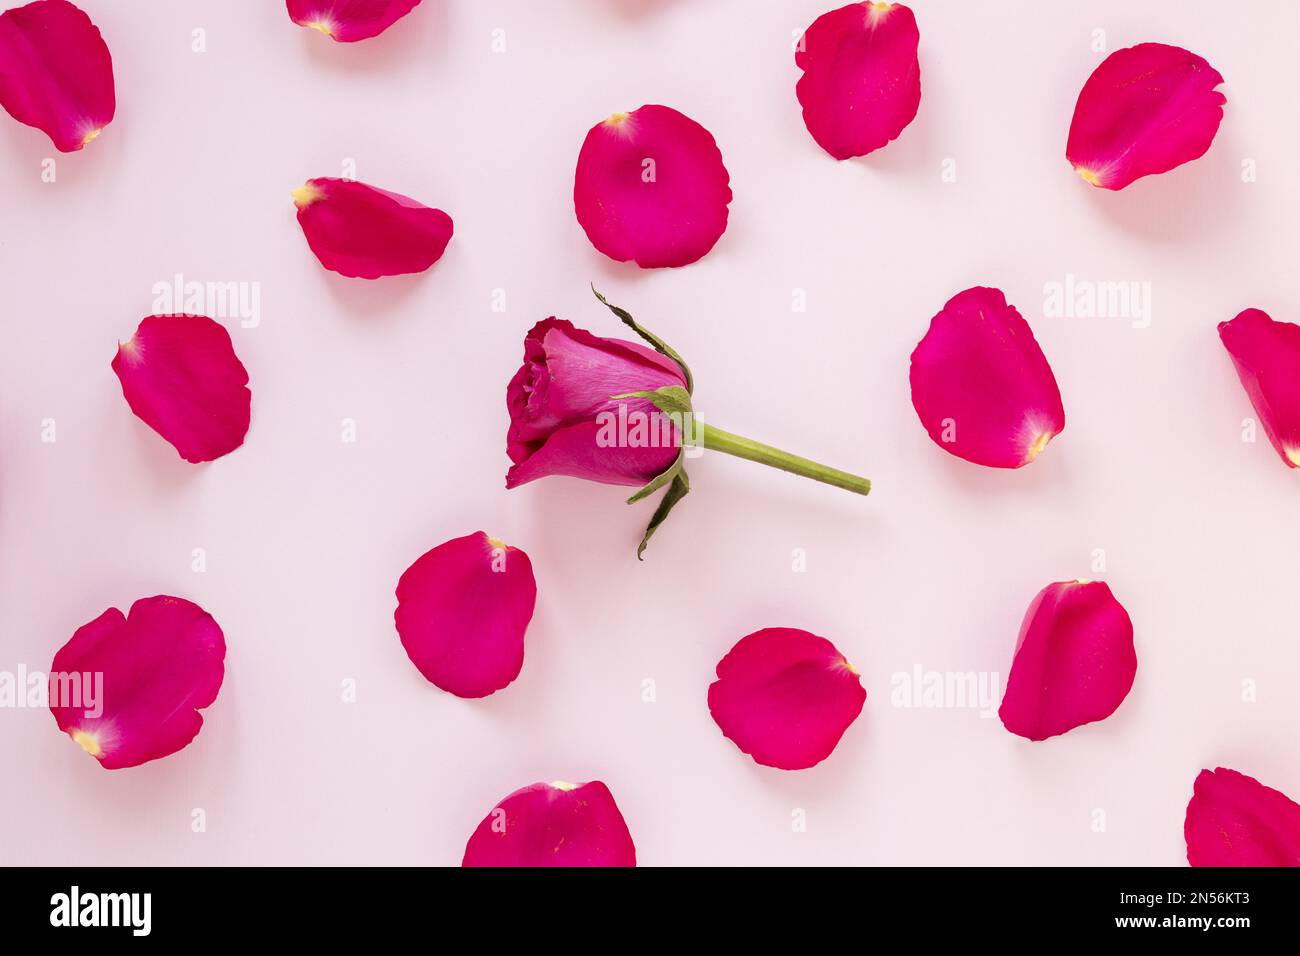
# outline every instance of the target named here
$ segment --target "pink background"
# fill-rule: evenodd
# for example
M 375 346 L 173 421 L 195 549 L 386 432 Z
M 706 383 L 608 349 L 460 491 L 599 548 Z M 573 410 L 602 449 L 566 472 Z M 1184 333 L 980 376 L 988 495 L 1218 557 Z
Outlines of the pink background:
M 84 153 L 56 155 L 45 136 L 0 116 L 0 270 L 6 341 L 0 353 L 0 669 L 43 669 L 76 628 L 107 608 L 160 592 L 196 599 L 218 619 L 229 641 L 226 681 L 197 741 L 173 758 L 105 773 L 37 710 L 0 710 L 0 860 L 11 863 L 458 863 L 472 828 L 506 792 L 541 779 L 606 780 L 629 823 L 642 863 L 1181 864 L 1183 812 L 1198 770 L 1226 764 L 1300 798 L 1297 481 L 1265 443 L 1240 440 L 1250 408 L 1214 328 L 1249 305 L 1298 320 L 1294 236 L 1299 201 L 1293 5 L 1205 2 L 915 2 L 922 33 L 923 104 L 900 140 L 869 159 L 836 164 L 811 142 L 795 102 L 792 36 L 832 3 L 737 0 L 429 0 L 381 38 L 347 47 L 291 25 L 280 2 L 83 2 L 114 52 L 118 118 Z M 554 313 L 611 336 L 621 331 L 587 291 L 591 281 L 682 351 L 698 374 L 697 406 L 708 421 L 872 477 L 866 500 L 717 455 L 693 463 L 693 490 L 637 564 L 633 549 L 652 508 L 623 506 L 624 490 L 555 478 L 506 494 L 504 389 L 532 323 Z M 1133 693 L 1110 720 L 1034 745 L 971 710 L 891 707 L 891 674 L 913 670 L 1007 672 L 1022 613 L 1041 585 L 1073 577 L 1104 577 L 1134 618 L 1140 666 Z M 646 273 L 607 261 L 589 246 L 571 211 L 572 170 L 585 130 L 610 113 L 649 102 L 676 106 L 715 134 L 732 177 L 731 227 L 711 255 L 692 268 Z M 908 355 L 946 298 L 975 283 L 1000 286 L 1032 324 L 1063 390 L 1068 426 L 1032 468 L 998 473 L 951 458 L 930 442 L 909 404 Z M 190 466 L 129 412 L 108 363 L 153 303 L 152 285 L 179 272 L 189 280 L 261 283 L 261 326 L 225 321 L 252 379 L 253 422 L 245 447 L 212 465 Z M 461 701 L 427 684 L 403 655 L 392 623 L 397 577 L 425 549 L 480 528 L 529 551 L 541 586 L 522 677 L 491 699 Z M 1197 50 L 1226 76 L 1227 118 L 1205 159 L 1114 195 L 1086 188 L 1062 157 L 1074 97 L 1100 58 L 1090 45 L 1100 27 L 1110 49 L 1156 39 Z M 714 665 L 739 637 L 767 625 L 801 626 L 832 639 L 865 676 L 867 707 L 828 762 L 802 773 L 760 769 L 719 734 L 705 706 Z M 288 191 L 310 176 L 337 176 L 351 157 L 358 178 L 449 210 L 458 230 L 445 258 L 427 275 L 368 283 L 323 272 L 297 228 Z M 1044 317 L 1043 287 L 1071 273 L 1084 280 L 1152 282 L 1154 323 Z M 57 156 L 57 183 L 39 178 L 46 156 Z M 356 419 L 356 444 L 339 440 L 343 418 Z M 191 52 L 192 29 L 206 29 L 207 53 Z M 207 832 L 191 832 L 192 809 L 206 810 Z M 56 419 L 57 442 L 40 441 L 44 418 Z M 191 572 L 191 549 L 202 547 L 208 571 Z M 807 573 L 791 572 L 794 548 L 807 552 Z M 1242 702 L 1242 681 L 1257 681 L 1258 702 Z M 357 702 L 341 701 L 343 680 L 356 680 Z

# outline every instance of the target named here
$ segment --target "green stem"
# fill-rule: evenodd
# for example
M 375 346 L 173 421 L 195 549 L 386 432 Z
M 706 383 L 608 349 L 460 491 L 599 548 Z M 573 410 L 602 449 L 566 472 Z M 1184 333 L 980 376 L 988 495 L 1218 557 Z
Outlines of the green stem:
M 776 468 L 863 495 L 868 495 L 872 483 L 867 479 L 817 463 L 772 447 L 697 421 L 696 426 L 701 429 L 701 443 L 703 447 Z

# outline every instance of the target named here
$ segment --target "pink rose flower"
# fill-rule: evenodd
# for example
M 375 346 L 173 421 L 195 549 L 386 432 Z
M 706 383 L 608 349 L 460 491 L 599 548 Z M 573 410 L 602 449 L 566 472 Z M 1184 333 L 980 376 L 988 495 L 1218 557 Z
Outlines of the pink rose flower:
M 506 449 L 513 464 L 507 474 L 507 489 L 550 475 L 568 476 L 610 484 L 640 487 L 627 501 L 633 504 L 660 489 L 666 489 L 637 550 L 639 558 L 657 527 L 690 490 L 684 462 L 688 448 L 717 450 L 866 495 L 871 482 L 705 424 L 692 406 L 693 378 L 688 366 L 672 348 L 598 293 L 597 297 L 647 344 L 599 337 L 553 316 L 537 324 L 525 337 L 523 363 L 506 388 L 510 420 Z

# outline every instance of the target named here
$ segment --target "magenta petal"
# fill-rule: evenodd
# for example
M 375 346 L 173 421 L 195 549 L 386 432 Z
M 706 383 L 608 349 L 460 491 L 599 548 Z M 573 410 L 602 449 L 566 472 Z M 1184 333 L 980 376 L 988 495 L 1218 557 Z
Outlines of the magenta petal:
M 468 841 L 462 865 L 468 867 L 632 867 L 636 865 L 635 847 L 625 822 L 607 786 L 599 780 L 587 783 L 539 783 L 518 790 L 506 797 L 481 822 Z
M 1018 468 L 1033 461 L 1065 424 L 1061 397 L 1053 374 L 1027 323 L 998 289 L 976 287 L 955 295 L 933 319 L 928 331 L 911 356 L 910 380 L 913 404 L 930 437 L 947 452 L 974 463 L 1001 468 Z
M 1218 326 L 1219 333 L 1268 438 L 1284 462 L 1291 468 L 1300 467 L 1300 325 L 1275 321 L 1258 309 L 1247 309 L 1233 319 Z
M 130 767 L 169 755 L 186 747 L 204 724 L 199 710 L 213 704 L 223 680 L 225 649 L 223 633 L 208 612 L 188 601 L 167 595 L 136 600 L 126 617 L 114 607 L 80 628 L 54 656 L 49 683 L 50 708 L 61 731 L 67 733 L 108 770 Z
M 443 543 L 425 554 L 403 573 L 398 584 L 395 622 L 403 647 L 422 675 L 436 686 L 463 698 L 484 697 L 510 684 L 519 674 L 523 665 L 525 633 L 534 611 L 537 589 L 528 554 L 479 532 Z
M 822 15 L 806 30 L 795 64 L 805 72 L 796 85 L 796 93 L 803 110 L 804 123 L 815 140 L 827 153 L 840 160 L 866 155 L 892 142 L 915 117 L 920 103 L 919 31 L 912 11 L 900 3 L 854 3 Z
M 1024 618 L 999 714 L 1008 731 L 1031 740 L 1042 740 L 1111 715 L 1128 694 L 1135 677 L 1137 664 L 1131 619 L 1104 582 L 1075 581 L 1050 584 L 1036 595 Z
M 112 364 L 131 410 L 177 449 L 183 459 L 192 462 L 211 461 L 241 446 L 250 423 L 251 401 L 247 372 L 235 353 L 228 333 L 222 325 L 205 316 L 157 315 L 144 318 L 131 340 L 120 345 Z
M 0 14 L 0 103 L 15 120 L 44 131 L 61 152 L 79 151 L 101 133 L 115 115 L 115 90 L 111 55 L 98 29 L 84 12 L 66 0 L 40 0 Z
M 1200 56 L 1178 47 L 1155 43 L 1146 43 L 1114 52 L 1103 61 L 1084 84 L 1075 109 L 1066 150 L 1067 159 L 1086 182 L 1105 189 L 1120 190 L 1142 176 L 1162 173 L 1202 156 L 1209 149 L 1223 116 L 1224 95 L 1215 89 L 1224 78 Z
M 349 277 L 370 278 L 424 272 L 441 258 L 453 234 L 453 220 L 443 211 L 425 206 L 410 198 L 350 180 L 316 177 L 292 192 L 299 222 L 310 247 L 325 268 Z
M 1230 769 L 1219 768 L 1214 771 L 1202 770 L 1195 780 L 1194 793 L 1187 807 L 1184 829 L 1189 864 L 1194 867 L 1207 866 L 1300 866 L 1300 807 L 1283 793 L 1263 785 L 1253 778 Z
M 713 136 L 701 125 L 672 108 L 648 104 L 631 113 L 617 113 L 590 130 L 581 149 L 575 175 L 574 200 L 577 218 L 595 248 L 616 261 L 634 261 L 643 268 L 672 267 L 693 263 L 709 252 L 726 229 L 731 192 L 728 174 Z
M 830 755 L 848 727 L 859 716 L 867 696 L 856 671 L 830 641 L 799 629 L 767 628 L 743 637 L 716 666 L 717 679 L 708 689 L 708 703 L 711 714 L 724 734 L 759 764 L 789 770 L 810 768 Z
M 353 42 L 377 36 L 418 6 L 421 0 L 287 0 L 287 8 L 290 18 L 298 25 L 316 30 L 339 42 Z

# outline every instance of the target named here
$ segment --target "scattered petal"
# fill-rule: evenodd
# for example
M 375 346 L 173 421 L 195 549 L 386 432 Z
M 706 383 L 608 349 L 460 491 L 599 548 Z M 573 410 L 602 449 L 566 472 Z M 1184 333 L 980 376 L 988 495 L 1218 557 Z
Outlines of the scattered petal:
M 417 6 L 422 0 L 286 0 L 289 17 L 298 25 L 318 31 L 338 42 L 353 42 L 378 36 Z
M 511 421 L 506 446 L 513 464 L 506 477 L 510 489 L 547 475 L 562 475 L 617 485 L 642 486 L 671 466 L 680 453 L 677 432 L 662 441 L 660 432 L 647 429 L 645 443 L 618 443 L 602 439 L 602 429 L 609 429 L 601 414 L 624 415 L 627 422 L 661 421 L 658 411 L 650 400 L 638 398 L 616 399 L 612 396 L 673 386 L 686 387 L 683 370 L 672 360 L 635 342 L 599 337 L 553 316 L 535 325 L 525 338 L 524 363 L 506 388 Z
M 155 315 L 144 318 L 130 341 L 120 344 L 112 366 L 120 381 L 124 395 L 133 413 L 174 446 L 187 462 L 212 461 L 242 445 L 250 423 L 251 401 L 247 372 L 234 351 L 229 334 L 222 325 L 204 316 L 180 315 Z
M 403 647 L 423 676 L 437 686 L 462 698 L 482 698 L 509 685 L 519 674 L 523 664 L 525 634 L 534 610 L 537 590 L 530 560 L 525 552 L 479 532 L 441 544 L 420 557 L 401 577 L 396 591 L 398 606 L 394 617 Z
M 135 601 L 126 617 L 115 607 L 78 629 L 53 658 L 49 684 L 50 707 L 59 727 L 107 769 L 131 767 L 175 753 L 191 743 L 204 723 L 200 710 L 214 703 L 224 676 L 225 641 L 221 629 L 207 612 L 189 601 L 169 596 L 156 596 Z
M 95 139 L 112 120 L 115 113 L 115 90 L 111 55 L 97 27 L 83 11 L 66 0 L 39 0 L 0 14 L 0 104 L 18 122 L 43 130 L 61 152 L 76 152 Z
M 1036 595 L 1024 618 L 999 714 L 1007 730 L 1032 740 L 1043 740 L 1111 715 L 1126 697 L 1134 681 L 1137 665 L 1131 619 L 1104 582 L 1075 581 L 1050 584 Z
M 634 261 L 643 268 L 674 267 L 693 263 L 709 252 L 725 231 L 732 194 L 728 174 L 713 136 L 701 125 L 672 108 L 648 104 L 631 113 L 616 113 L 590 130 L 579 154 L 575 177 L 574 200 L 577 218 L 595 248 L 616 261 Z
M 372 279 L 380 277 L 424 272 L 441 258 L 453 234 L 453 221 L 445 212 L 422 205 L 411 198 L 353 181 L 333 178 L 314 178 L 292 192 L 299 221 L 310 247 L 325 268 L 345 276 Z
M 900 3 L 873 2 L 850 4 L 820 16 L 807 30 L 794 59 L 804 74 L 797 83 L 796 92 L 807 128 L 818 144 L 837 160 L 866 155 L 895 140 L 916 116 L 921 96 L 918 28 L 912 10 Z
M 466 867 L 632 867 L 636 865 L 635 848 L 629 830 L 607 786 L 599 781 L 576 784 L 561 782 L 539 783 L 517 790 L 499 803 L 482 821 L 468 841 L 462 865 Z
M 792 771 L 812 767 L 830 755 L 846 730 L 860 714 L 867 696 L 856 671 L 831 642 L 800 629 L 767 628 L 743 637 L 716 666 L 717 680 L 709 687 L 708 702 L 711 714 L 725 736 L 760 764 Z
M 1191 866 L 1232 867 L 1259 866 L 1300 867 L 1300 806 L 1281 792 L 1263 785 L 1253 778 L 1230 769 L 1218 768 L 1214 771 L 1202 770 L 1195 780 L 1194 793 L 1187 807 L 1184 829 L 1188 861 Z
M 998 289 L 976 287 L 954 296 L 932 321 L 928 332 L 911 355 L 910 379 L 913 405 L 932 440 L 947 452 L 974 463 L 1001 468 L 1018 468 L 1034 460 L 1065 425 L 1061 397 L 1053 373 L 1025 320 Z
M 1210 147 L 1223 116 L 1224 95 L 1215 89 L 1224 79 L 1204 58 L 1181 48 L 1157 43 L 1145 43 L 1111 53 L 1093 72 L 1080 93 L 1070 129 L 1066 155 L 1078 174 L 1091 185 L 1118 191 L 1141 177 L 1162 173 L 1202 156 Z
M 1219 333 L 1267 436 L 1285 464 L 1292 468 L 1300 467 L 1300 325 L 1275 321 L 1258 309 L 1247 309 L 1233 319 L 1218 325 Z

